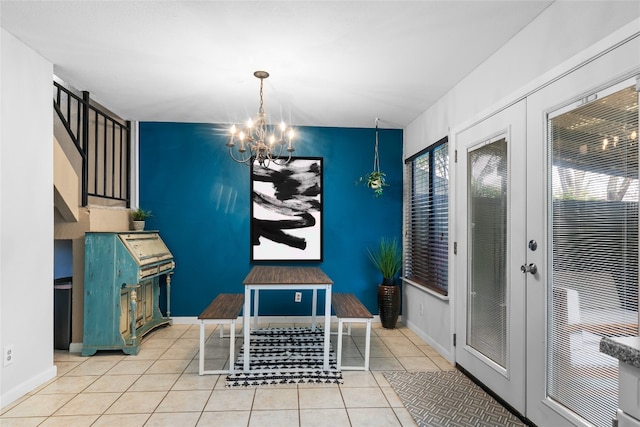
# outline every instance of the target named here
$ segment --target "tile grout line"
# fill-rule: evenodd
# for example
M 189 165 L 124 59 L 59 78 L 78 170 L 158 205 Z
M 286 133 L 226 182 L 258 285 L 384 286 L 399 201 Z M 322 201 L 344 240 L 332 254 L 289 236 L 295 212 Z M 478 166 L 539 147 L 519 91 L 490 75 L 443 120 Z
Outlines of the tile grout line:
M 96 422 L 105 415 L 111 415 L 106 412 L 120 399 L 128 392 L 135 392 L 131 389 L 147 375 L 152 375 L 149 371 L 162 357 L 168 351 L 174 346 L 180 342 L 180 339 L 196 339 L 190 337 L 191 328 L 186 328 L 180 335 L 172 339 L 171 344 L 164 346 L 164 351 L 160 352 L 152 359 L 153 361 L 139 376 L 123 391 L 119 393 L 119 397 L 110 405 L 101 414 L 97 415 Z M 179 390 L 174 390 L 179 381 L 192 370 L 192 365 L 198 356 L 196 351 L 190 359 L 183 359 L 188 361 L 182 369 L 177 374 L 176 378 L 167 386 L 167 390 L 163 390 L 164 394 L 162 399 L 154 406 L 153 410 L 146 420 L 147 423 L 152 418 L 154 414 L 166 414 L 157 411 L 172 391 L 204 391 L 195 386 L 191 386 L 191 389 Z M 392 349 L 383 338 L 396 336 L 406 338 L 410 343 L 425 359 L 429 360 L 435 364 L 431 358 L 423 351 L 401 330 L 397 335 L 392 333 L 388 335 L 378 335 L 376 329 L 373 329 L 375 337 L 379 339 L 383 349 L 404 369 L 401 370 L 407 370 L 397 358 Z M 391 410 L 398 423 L 402 423 L 397 412 L 382 389 L 387 384 L 380 384 L 384 377 L 380 377 L 385 370 L 367 372 L 371 377 L 375 386 L 382 394 L 385 400 L 386 404 L 385 408 Z M 217 376 L 216 380 L 206 389 L 210 393 L 204 402 L 202 409 L 194 412 L 198 412 L 198 417 L 196 422 L 200 422 L 203 418 L 205 412 L 211 412 L 206 410 L 214 395 L 214 390 L 220 390 L 219 386 L 222 376 Z M 88 390 L 93 384 L 102 379 L 107 377 L 121 375 L 108 373 L 116 368 L 122 362 L 126 360 L 125 358 L 119 360 L 112 366 L 96 378 L 81 389 L 74 397 L 84 393 L 93 393 Z M 350 412 L 344 397 L 343 387 L 339 386 L 335 388 L 340 394 L 340 398 L 349 423 L 353 423 Z M 303 409 L 300 404 L 300 396 L 301 388 L 298 384 L 296 388 L 298 422 L 300 425 L 303 421 L 302 414 Z M 257 396 L 257 388 L 254 388 L 250 408 L 248 409 L 249 415 L 248 424 L 251 425 L 252 415 L 256 414 L 255 403 Z M 89 360 L 81 362 L 69 369 L 56 379 L 64 377 L 72 377 L 75 375 L 68 375 L 75 370 L 84 365 Z M 351 341 L 351 345 L 355 346 L 361 358 L 363 352 L 356 342 L 360 335 L 350 336 Z M 33 395 L 39 394 L 45 387 L 55 383 L 55 379 L 33 392 Z M 215 333 L 215 329 L 207 336 L 207 342 Z M 45 419 L 61 417 L 54 414 L 47 417 Z M 59 408 L 56 412 L 63 408 L 68 402 Z M 10 410 L 10 409 L 3 411 L 3 415 Z M 225 360 L 229 360 L 227 355 Z

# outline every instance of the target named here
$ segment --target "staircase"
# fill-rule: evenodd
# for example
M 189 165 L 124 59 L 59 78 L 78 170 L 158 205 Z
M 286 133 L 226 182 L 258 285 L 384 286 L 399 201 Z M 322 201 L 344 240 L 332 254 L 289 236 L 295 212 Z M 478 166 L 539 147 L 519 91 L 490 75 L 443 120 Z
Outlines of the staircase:
M 86 231 L 117 231 L 128 230 L 129 225 L 128 210 L 130 203 L 130 123 L 116 117 L 90 100 L 89 92 L 77 93 L 60 82 L 54 81 L 54 181 L 55 239 L 74 239 L 83 237 Z
M 130 229 L 130 122 L 122 120 L 90 100 L 88 92 L 78 93 L 60 82 L 54 80 L 53 103 L 54 127 L 53 143 L 54 157 L 54 240 L 71 240 L 73 266 L 72 315 L 72 334 L 70 351 L 80 351 L 83 333 L 84 261 L 84 235 L 90 231 L 126 231 Z

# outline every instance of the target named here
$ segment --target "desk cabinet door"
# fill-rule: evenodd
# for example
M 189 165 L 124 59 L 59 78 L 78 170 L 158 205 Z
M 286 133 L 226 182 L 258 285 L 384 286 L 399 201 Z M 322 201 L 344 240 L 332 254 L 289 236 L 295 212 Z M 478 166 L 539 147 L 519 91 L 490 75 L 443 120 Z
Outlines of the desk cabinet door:
M 131 323 L 129 313 L 130 315 L 130 309 L 129 290 L 122 290 L 120 296 L 120 332 L 123 337 L 131 335 L 130 327 Z
M 153 305 L 154 298 L 154 280 L 158 280 L 156 279 L 152 280 L 148 280 L 143 283 L 141 287 L 143 290 L 143 300 L 142 300 L 144 307 L 144 321 L 145 323 L 153 319 L 154 310 L 153 312 L 154 304 Z

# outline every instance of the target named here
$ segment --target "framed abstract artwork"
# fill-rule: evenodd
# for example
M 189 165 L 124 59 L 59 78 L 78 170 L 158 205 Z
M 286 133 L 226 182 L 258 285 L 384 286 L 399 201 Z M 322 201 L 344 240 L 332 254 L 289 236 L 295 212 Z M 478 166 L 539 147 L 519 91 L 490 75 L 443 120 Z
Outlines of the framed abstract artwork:
M 280 261 L 321 262 L 323 258 L 323 159 L 319 157 L 293 157 L 286 165 L 277 165 L 272 161 L 267 168 L 256 164 L 251 167 L 251 226 L 251 262 Z

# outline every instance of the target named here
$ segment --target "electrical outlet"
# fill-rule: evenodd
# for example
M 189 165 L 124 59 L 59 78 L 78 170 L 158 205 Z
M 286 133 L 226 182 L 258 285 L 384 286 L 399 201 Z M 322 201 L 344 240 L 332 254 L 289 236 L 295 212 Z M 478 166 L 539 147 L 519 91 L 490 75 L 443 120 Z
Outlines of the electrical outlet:
M 3 365 L 6 366 L 12 363 L 14 359 L 14 356 L 13 345 L 6 345 L 5 347 L 4 345 L 3 358 Z
M 423 304 L 420 304 L 420 315 L 421 315 L 425 314 L 423 312 Z
M 302 295 L 301 292 L 296 292 L 295 295 L 295 302 L 297 303 L 301 302 Z

